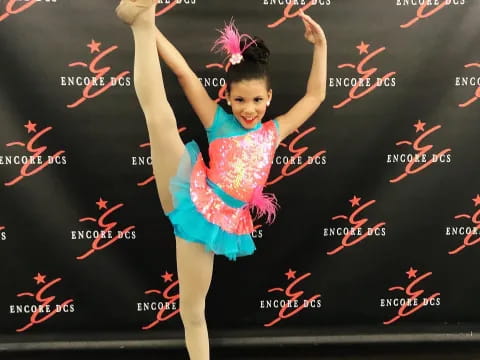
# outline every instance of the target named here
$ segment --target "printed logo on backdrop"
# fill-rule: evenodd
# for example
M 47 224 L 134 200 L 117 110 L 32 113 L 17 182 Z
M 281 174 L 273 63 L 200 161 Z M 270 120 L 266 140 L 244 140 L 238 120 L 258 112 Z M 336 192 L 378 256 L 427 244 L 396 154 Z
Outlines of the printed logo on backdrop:
M 254 224 L 253 230 L 251 234 L 250 234 L 253 239 L 262 239 L 263 237 L 263 233 L 262 224 Z
M 316 5 L 325 6 L 330 6 L 334 0 L 275 0 L 260 0 L 264 5 L 269 6 L 285 6 L 282 17 L 272 23 L 266 26 L 270 28 L 275 28 L 277 27 L 289 19 L 291 19 L 299 16 L 302 11 L 304 12 L 311 7 Z
M 13 15 L 17 15 L 23 13 L 36 4 L 42 1 L 45 3 L 54 4 L 58 1 L 54 0 L 4 0 L 0 2 L 0 22 L 4 21 L 4 20 Z
M 131 231 L 136 228 L 133 224 L 125 227 L 119 226 L 117 222 L 110 218 L 115 218 L 116 213 L 125 205 L 123 203 L 119 203 L 110 207 L 107 206 L 108 202 L 100 197 L 100 198 L 96 203 L 100 211 L 104 210 L 98 218 L 90 217 L 84 217 L 79 220 L 80 223 L 87 222 L 91 222 L 95 223 L 96 228 L 88 230 L 71 230 L 71 236 L 72 240 L 84 240 L 91 241 L 90 249 L 75 258 L 78 260 L 83 260 L 90 256 L 94 253 L 105 249 L 111 246 L 120 240 L 132 240 L 136 239 L 136 235 L 135 231 Z
M 152 160 L 151 155 L 147 155 L 149 156 L 131 156 L 131 166 L 145 166 L 149 167 L 149 170 L 152 166 Z M 153 175 L 137 183 L 138 188 L 139 187 L 143 187 L 153 182 L 155 178 L 154 175 Z M 138 146 L 141 148 L 144 149 L 149 149 L 150 147 L 150 143 L 145 143 Z M 186 127 L 182 127 L 178 129 L 179 134 L 183 133 L 183 132 L 188 129 Z
M 204 87 L 208 88 L 213 83 L 215 88 L 219 88 L 218 91 L 217 97 L 215 100 L 216 103 L 218 103 L 222 100 L 226 99 L 227 84 L 224 77 L 210 77 L 206 78 L 199 78 Z M 231 64 L 229 61 L 226 65 L 219 63 L 211 63 L 204 66 L 208 69 L 217 68 L 224 70 L 224 73 L 228 72 L 229 68 Z
M 393 75 L 398 74 L 392 71 L 382 75 L 383 71 L 376 67 L 364 68 L 368 66 L 368 62 L 386 51 L 387 48 L 384 46 L 370 52 L 369 48 L 371 45 L 363 41 L 355 47 L 359 50 L 359 55 L 366 54 L 357 64 L 345 63 L 337 66 L 338 69 L 350 68 L 356 71 L 358 77 L 330 77 L 327 85 L 331 88 L 343 87 L 350 88 L 347 98 L 332 107 L 336 110 L 346 106 L 351 101 L 360 99 L 380 88 L 391 88 L 396 87 L 397 81 Z
M 391 318 L 383 322 L 384 325 L 390 325 L 403 318 L 408 317 L 425 307 L 439 307 L 441 302 L 440 296 L 440 292 L 427 291 L 423 288 L 428 286 L 429 282 L 428 281 L 433 273 L 429 272 L 422 274 L 416 274 L 420 271 L 411 267 L 406 273 L 410 282 L 406 282 L 405 286 L 396 285 L 389 288 L 388 291 L 398 293 L 398 292 L 402 293 L 402 297 L 389 297 L 380 299 L 380 308 L 396 308 L 396 314 Z
M 150 330 L 160 323 L 165 322 L 177 315 L 180 311 L 179 306 L 179 280 L 174 281 L 173 278 L 174 274 L 165 270 L 165 274 L 161 276 L 163 279 L 163 284 L 164 286 L 163 290 L 155 289 L 146 290 L 143 294 L 152 296 L 158 299 L 141 302 L 137 302 L 136 306 L 137 312 L 148 312 L 155 313 L 155 320 L 146 325 L 142 326 L 141 330 Z
M 17 141 L 13 141 L 6 144 L 7 149 L 15 147 L 25 149 L 22 155 L 0 155 L 0 166 L 20 166 L 19 175 L 5 182 L 4 186 L 12 186 L 18 183 L 24 179 L 32 176 L 42 171 L 50 165 L 62 166 L 67 164 L 67 157 L 64 155 L 66 150 L 49 150 L 48 146 L 41 145 L 44 141 L 43 136 L 55 129 L 51 126 L 37 130 L 38 123 L 33 123 L 29 120 L 24 126 L 26 128 L 27 134 L 31 134 L 27 142 Z
M 466 226 L 458 226 L 446 227 L 446 236 L 454 236 L 456 237 L 463 236 L 462 244 L 459 245 L 452 250 L 447 253 L 453 255 L 457 254 L 461 252 L 467 248 L 475 245 L 480 242 L 480 208 L 476 209 L 480 204 L 480 194 L 477 194 L 472 200 L 474 204 L 473 214 L 463 213 L 457 215 L 453 218 L 462 222 L 466 222 L 459 219 L 466 219 L 470 223 Z
M 297 271 L 290 269 L 287 273 L 283 274 L 287 277 L 287 287 L 276 287 L 266 290 L 270 294 L 277 294 L 277 297 L 266 299 L 261 299 L 259 306 L 261 310 L 270 313 L 275 312 L 275 318 L 265 323 L 263 327 L 271 327 L 283 320 L 290 318 L 297 315 L 304 310 L 308 309 L 315 310 L 319 310 L 322 305 L 321 294 L 305 295 L 304 297 L 305 291 L 301 290 L 303 283 L 313 274 L 309 273 L 306 273 L 302 275 L 296 275 Z
M 69 68 L 83 68 L 84 70 L 77 71 L 84 74 L 73 76 L 60 76 L 60 86 L 65 87 L 76 87 L 83 88 L 80 96 L 71 103 L 67 105 L 67 108 L 76 108 L 87 100 L 95 98 L 109 90 L 112 87 L 130 87 L 133 82 L 129 75 L 130 71 L 125 70 L 120 72 L 113 71 L 111 66 L 102 66 L 98 63 L 112 62 L 112 59 L 108 57 L 116 52 L 119 47 L 115 45 L 106 48 L 101 51 L 102 43 L 92 39 L 90 43 L 86 45 L 90 50 L 92 57 L 88 62 L 79 61 L 68 64 Z
M 0 225 L 0 241 L 3 241 L 7 240 L 7 236 L 6 227 Z
M 455 77 L 455 87 L 476 87 L 476 89 L 473 96 L 464 102 L 458 105 L 459 107 L 464 108 L 469 106 L 475 102 L 480 98 L 480 76 L 475 77 Z M 470 63 L 463 66 L 466 68 L 480 68 L 480 63 Z
M 423 141 L 428 141 L 426 138 L 441 129 L 442 125 L 437 125 L 425 130 L 426 122 L 419 121 L 412 126 L 416 128 L 416 133 L 421 133 L 413 142 L 408 140 L 404 140 L 396 142 L 396 146 L 400 146 L 407 145 L 407 147 L 411 147 L 413 151 L 407 153 L 387 154 L 387 164 L 393 164 L 400 163 L 405 164 L 404 172 L 395 178 L 388 180 L 392 183 L 396 183 L 409 176 L 420 172 L 434 164 L 450 164 L 452 160 L 451 148 L 447 148 L 435 153 L 430 152 L 434 146 L 430 144 L 422 144 Z
M 215 101 L 217 103 L 221 100 L 226 98 L 225 95 L 227 88 L 226 80 L 224 76 L 209 76 L 205 77 L 200 77 L 199 79 L 202 84 L 205 88 L 213 88 L 218 89 L 218 95 Z M 217 68 L 222 69 L 224 73 L 228 71 L 230 63 L 225 66 L 225 65 L 218 63 L 212 63 L 205 66 L 208 69 Z
M 414 17 L 403 24 L 399 26 L 404 29 L 409 28 L 421 20 L 427 19 L 446 7 L 452 5 L 464 5 L 466 0 L 394 0 L 397 6 L 419 6 Z
M 356 245 L 368 238 L 375 237 L 385 237 L 387 228 L 385 227 L 386 222 L 382 221 L 377 223 L 366 217 L 362 217 L 362 213 L 376 204 L 376 200 L 365 201 L 361 205 L 361 198 L 354 195 L 352 199 L 348 200 L 351 204 L 352 211 L 351 214 L 343 215 L 343 214 L 332 217 L 331 220 L 345 220 L 347 223 L 341 226 L 325 228 L 323 230 L 323 235 L 325 238 L 332 237 L 337 238 L 342 236 L 340 245 L 326 253 L 329 255 L 334 255 L 345 249 Z
M 163 15 L 171 10 L 176 6 L 181 4 L 188 5 L 194 5 L 196 4 L 196 0 L 158 0 L 157 3 L 158 1 L 157 9 L 159 9 L 156 14 L 156 16 L 160 16 Z M 158 6 L 158 5 L 162 5 L 163 6 Z
M 26 315 L 30 315 L 27 323 L 16 329 L 16 332 L 23 332 L 37 325 L 47 321 L 56 315 L 62 313 L 75 313 L 74 299 L 58 300 L 54 294 L 58 291 L 59 286 L 61 287 L 62 278 L 56 278 L 47 282 L 47 276 L 38 272 L 33 278 L 38 286 L 37 290 L 21 292 L 17 294 L 17 298 L 22 298 L 23 302 L 9 305 L 9 314 L 17 316 L 24 319 Z
M 280 148 L 273 160 L 273 164 L 275 168 L 271 170 L 271 180 L 267 181 L 267 185 L 271 185 L 279 182 L 284 179 L 300 172 L 311 165 L 318 166 L 326 165 L 327 161 L 326 150 L 319 150 L 319 146 L 315 142 L 311 141 L 312 136 L 308 135 L 315 133 L 317 128 L 313 126 L 301 131 L 298 129 L 286 138 L 284 142 L 280 143 Z M 315 145 L 312 151 L 308 145 L 301 146 L 309 139 L 310 143 L 314 143 Z M 280 149 L 282 148 L 286 149 L 286 151 Z

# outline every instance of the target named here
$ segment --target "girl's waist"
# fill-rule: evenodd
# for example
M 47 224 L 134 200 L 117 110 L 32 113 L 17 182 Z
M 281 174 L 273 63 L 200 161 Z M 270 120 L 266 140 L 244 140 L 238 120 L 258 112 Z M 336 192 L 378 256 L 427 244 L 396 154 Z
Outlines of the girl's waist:
M 267 194 L 263 193 L 262 186 L 257 186 L 253 192 L 251 200 L 248 203 L 238 199 L 225 192 L 221 187 L 216 184 L 207 177 L 207 184 L 212 190 L 226 205 L 236 209 L 243 208 L 251 210 L 255 209 L 256 213 L 255 219 L 264 215 L 267 215 L 266 223 L 271 224 L 274 220 L 279 207 L 277 199 L 274 194 Z
M 233 208 L 241 208 L 248 204 L 247 202 L 240 200 L 225 192 L 222 188 L 207 177 L 207 182 L 208 186 L 212 189 L 214 193 L 218 196 L 229 206 Z

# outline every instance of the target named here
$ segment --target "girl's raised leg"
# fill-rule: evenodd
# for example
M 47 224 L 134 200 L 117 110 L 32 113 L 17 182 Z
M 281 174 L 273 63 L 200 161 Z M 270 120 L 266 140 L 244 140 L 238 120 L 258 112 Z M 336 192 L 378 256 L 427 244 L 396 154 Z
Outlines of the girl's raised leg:
M 168 212 L 172 210 L 173 206 L 169 188 L 170 178 L 176 174 L 180 159 L 185 151 L 185 147 L 179 135 L 174 113 L 167 99 L 156 45 L 155 6 L 153 5 L 137 15 L 131 26 L 133 33 L 135 45 L 134 76 L 134 86 L 141 107 L 145 116 L 150 140 L 153 170 L 161 203 L 164 211 Z

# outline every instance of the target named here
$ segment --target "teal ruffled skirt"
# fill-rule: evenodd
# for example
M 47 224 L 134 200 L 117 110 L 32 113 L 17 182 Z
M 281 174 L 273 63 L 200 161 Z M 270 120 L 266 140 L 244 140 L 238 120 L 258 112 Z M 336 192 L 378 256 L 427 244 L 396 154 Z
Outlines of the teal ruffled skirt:
M 174 208 L 172 211 L 166 214 L 169 218 L 173 226 L 175 235 L 188 241 L 199 243 L 204 245 L 207 251 L 211 251 L 216 254 L 225 256 L 231 260 L 235 260 L 237 257 L 251 255 L 255 250 L 255 245 L 250 234 L 239 235 L 227 232 L 219 226 L 210 222 L 197 210 L 196 206 L 192 200 L 190 192 L 190 181 L 193 168 L 201 155 L 200 150 L 196 142 L 192 141 L 185 145 L 186 150 L 181 160 L 176 175 L 170 180 L 170 191 L 172 195 Z M 230 206 L 242 206 L 241 202 L 225 193 L 219 188 L 207 181 L 207 186 L 210 186 L 216 194 Z

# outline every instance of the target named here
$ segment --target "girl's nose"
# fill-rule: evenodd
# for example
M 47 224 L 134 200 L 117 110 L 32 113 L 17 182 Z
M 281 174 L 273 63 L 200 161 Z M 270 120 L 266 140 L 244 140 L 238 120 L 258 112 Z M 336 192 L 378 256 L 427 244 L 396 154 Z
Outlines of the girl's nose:
M 250 105 L 247 105 L 244 109 L 244 113 L 247 114 L 253 114 L 255 113 L 255 109 L 254 106 Z

